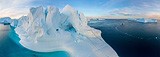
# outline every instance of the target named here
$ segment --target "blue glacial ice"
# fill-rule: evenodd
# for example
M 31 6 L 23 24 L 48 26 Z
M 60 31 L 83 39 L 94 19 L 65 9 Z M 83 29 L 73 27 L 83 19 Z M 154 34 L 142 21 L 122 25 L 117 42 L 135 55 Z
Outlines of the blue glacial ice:
M 0 18 L 0 23 L 3 24 L 11 23 L 12 21 L 10 17 L 2 17 L 4 18 Z
M 0 24 L 9 25 L 10 25 L 14 27 L 16 27 L 18 23 L 18 20 L 16 19 L 12 19 L 9 17 L 2 17 L 4 18 L 0 18 Z
M 10 30 L 10 26 L 9 25 L 12 21 L 10 17 L 2 17 L 4 18 L 0 18 L 0 30 L 6 31 Z
M 87 21 L 88 22 L 85 16 L 81 13 L 76 10 L 70 6 L 68 5 L 67 5 L 62 9 L 61 13 L 58 8 L 50 6 L 46 9 L 45 9 L 42 7 L 31 8 L 30 11 L 30 13 L 26 16 L 22 16 L 18 21 L 18 23 L 16 19 L 12 25 L 15 26 L 16 26 L 15 31 L 19 36 L 20 40 L 20 44 L 26 48 L 34 51 L 41 52 L 47 52 L 60 51 L 64 51 L 68 52 L 71 56 L 72 57 L 118 57 L 117 53 L 105 42 L 101 36 L 101 31 L 90 27 L 90 26 L 87 25 Z
M 18 20 L 16 19 L 12 19 L 12 22 L 9 24 L 13 27 L 17 27 L 18 23 Z

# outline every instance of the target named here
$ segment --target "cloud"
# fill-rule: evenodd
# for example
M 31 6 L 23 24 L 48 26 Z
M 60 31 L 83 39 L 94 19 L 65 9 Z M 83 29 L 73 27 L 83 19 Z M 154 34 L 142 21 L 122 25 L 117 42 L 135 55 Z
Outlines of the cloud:
M 30 2 L 34 1 L 32 0 L 0 0 L 0 17 L 5 17 L 18 18 L 23 15 L 27 15 L 26 14 L 30 6 Z
M 105 4 L 105 6 L 113 6 L 112 7 L 112 9 L 107 13 L 113 16 L 127 16 L 134 17 L 132 16 L 136 17 L 140 17 L 140 16 L 145 18 L 145 17 L 160 18 L 156 16 L 160 16 L 160 5 L 159 7 L 160 3 L 160 0 L 133 0 L 135 1 L 131 0 L 122 0 L 117 2 L 113 2 L 118 0 L 111 0 L 113 1 L 109 2 L 111 4 Z M 105 8 L 107 9 L 108 7 Z
M 121 9 L 115 9 L 110 12 L 108 12 L 112 15 L 119 15 L 130 16 L 134 15 L 133 12 L 133 10 L 129 8 L 123 8 Z
M 83 2 L 87 2 L 85 0 L 76 2 L 73 3 L 73 0 L 46 0 L 48 1 L 42 0 L 0 0 L 0 17 L 6 17 L 8 16 L 12 18 L 18 18 L 23 15 L 25 15 L 29 12 L 29 8 L 35 6 L 43 6 L 54 5 L 61 8 L 66 4 L 68 3 L 73 5 L 76 8 L 81 11 L 85 13 L 85 15 L 92 16 L 98 16 L 103 15 L 103 16 L 107 15 L 116 17 L 117 15 L 117 17 L 122 16 L 132 16 L 130 17 L 134 16 L 137 17 L 141 16 L 144 17 L 155 16 L 159 16 L 160 10 L 160 0 L 97 0 L 96 2 L 92 2 L 91 4 L 86 3 L 88 4 L 83 3 L 85 4 L 81 3 Z M 91 2 L 90 0 L 89 2 Z M 99 4 L 96 4 L 97 3 Z

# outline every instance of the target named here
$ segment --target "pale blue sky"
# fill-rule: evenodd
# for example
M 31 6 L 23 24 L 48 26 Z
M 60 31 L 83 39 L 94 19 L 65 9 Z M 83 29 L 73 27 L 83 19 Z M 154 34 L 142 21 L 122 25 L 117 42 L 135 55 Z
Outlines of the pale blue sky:
M 118 17 L 116 18 L 123 17 L 127 17 L 125 16 L 134 17 L 155 17 L 160 16 L 160 0 L 0 0 L 0 17 L 4 17 L 8 16 L 14 18 L 18 18 L 23 15 L 27 15 L 28 12 L 30 7 L 45 6 L 43 7 L 51 6 L 55 6 L 61 9 L 66 5 L 68 4 L 70 5 L 81 12 L 82 12 L 87 16 L 101 16 Z

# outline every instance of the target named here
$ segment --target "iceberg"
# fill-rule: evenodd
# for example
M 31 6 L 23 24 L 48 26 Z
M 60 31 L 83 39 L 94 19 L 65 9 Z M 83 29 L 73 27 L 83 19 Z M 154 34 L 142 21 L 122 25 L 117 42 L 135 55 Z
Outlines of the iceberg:
M 11 27 L 16 27 L 18 23 L 18 20 L 16 19 L 12 19 L 9 17 L 2 17 L 4 18 L 0 18 L 0 24 L 9 25 L 13 26 Z
M 2 17 L 4 18 L 0 18 L 0 24 L 9 25 L 12 21 L 10 17 Z
M 65 51 L 69 53 L 71 57 L 118 57 L 117 53 L 115 52 L 113 48 L 106 43 L 101 36 L 101 31 L 90 27 L 90 26 L 87 25 L 88 22 L 86 18 L 83 13 L 78 12 L 77 10 L 73 8 L 69 5 L 67 5 L 62 9 L 61 13 L 58 8 L 51 6 L 50 6 L 46 9 L 40 6 L 41 7 L 32 8 L 30 9 L 30 13 L 26 16 L 21 16 L 23 17 L 19 18 L 18 23 L 17 21 L 14 23 L 17 23 L 15 30 L 15 31 L 18 35 L 20 39 L 20 44 L 26 48 L 37 52 L 48 52 L 61 51 Z
M 18 20 L 16 19 L 12 19 L 12 21 L 10 25 L 13 27 L 16 27 L 18 24 Z
M 2 17 L 4 18 L 0 18 L 0 30 L 7 31 L 9 31 L 11 29 L 10 26 L 9 26 L 12 21 L 10 17 Z
M 142 19 L 137 19 L 138 22 L 147 23 L 156 23 L 158 21 L 155 19 L 148 19 L 140 18 Z
M 127 20 L 129 20 L 138 22 L 143 23 L 157 23 L 158 20 L 156 19 L 151 19 L 143 18 L 131 19 L 131 18 Z

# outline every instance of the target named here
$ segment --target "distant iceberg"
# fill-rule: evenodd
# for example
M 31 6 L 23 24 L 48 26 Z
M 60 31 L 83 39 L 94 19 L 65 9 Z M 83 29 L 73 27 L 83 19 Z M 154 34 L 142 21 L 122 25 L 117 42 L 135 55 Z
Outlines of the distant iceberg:
M 90 27 L 86 24 L 88 23 L 86 17 L 82 14 L 84 13 L 80 13 L 69 5 L 66 5 L 61 12 L 60 12 L 58 8 L 54 7 L 49 7 L 46 9 L 45 9 L 42 7 L 31 8 L 29 13 L 28 16 L 22 16 L 18 21 L 17 23 L 16 19 L 13 23 L 13 26 L 16 26 L 15 31 L 19 36 L 20 38 L 20 44 L 26 48 L 27 48 L 34 51 L 41 52 L 47 52 L 60 51 L 64 51 L 68 52 L 71 56 L 72 57 L 118 57 L 117 53 L 105 42 L 101 36 L 101 31 Z
M 12 27 L 16 27 L 18 24 L 18 20 L 16 19 L 12 19 L 9 17 L 2 17 L 4 18 L 0 18 L 0 24 L 9 25 L 14 26 Z
M 2 17 L 4 18 L 0 18 L 0 24 L 9 25 L 12 21 L 10 17 Z
M 132 18 L 127 19 L 130 20 L 143 23 L 157 23 L 158 20 L 157 19 L 153 19 L 143 18 L 138 18 L 136 19 Z

